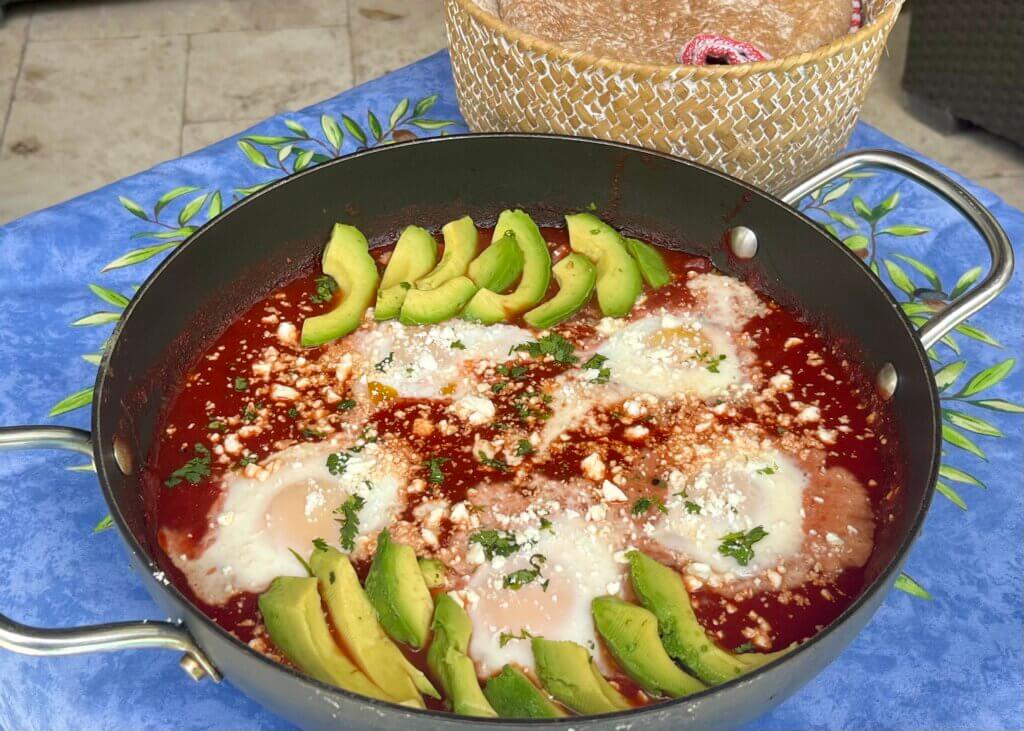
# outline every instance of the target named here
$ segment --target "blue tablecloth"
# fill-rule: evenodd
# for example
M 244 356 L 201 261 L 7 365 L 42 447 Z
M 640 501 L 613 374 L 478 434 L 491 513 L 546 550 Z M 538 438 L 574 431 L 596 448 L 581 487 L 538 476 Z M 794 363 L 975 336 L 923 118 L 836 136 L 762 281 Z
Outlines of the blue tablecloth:
M 1023 350 L 1021 274 L 1000 299 L 933 353 L 945 395 L 947 438 L 943 487 L 906 569 L 935 598 L 931 601 L 893 590 L 873 621 L 842 656 L 806 688 L 751 726 L 756 729 L 1016 729 L 1024 725 L 1024 619 L 1021 482 L 1024 370 L 1015 363 Z M 0 228 L 0 424 L 52 422 L 86 427 L 96 357 L 124 303 L 163 255 L 206 218 L 268 180 L 356 148 L 416 136 L 463 132 L 446 53 L 439 54 L 305 110 L 268 120 L 234 138 Z M 0 454 L 0 610 L 23 622 L 53 627 L 162 616 L 128 566 L 126 553 L 115 531 L 92 532 L 107 512 L 93 475 L 78 457 L 36 452 Z M 174 653 L 145 651 L 46 659 L 24 657 L 0 651 L 0 728 L 11 729 L 287 728 L 288 724 L 226 684 L 195 684 L 178 669 Z M 922 313 L 921 289 L 959 290 L 986 266 L 984 247 L 969 225 L 931 194 L 887 174 L 843 180 L 803 205 L 873 264 L 915 317 Z M 1024 239 L 1024 215 L 988 192 L 961 179 L 997 216 L 1014 240 Z M 906 149 L 867 125 L 859 125 L 850 146 Z

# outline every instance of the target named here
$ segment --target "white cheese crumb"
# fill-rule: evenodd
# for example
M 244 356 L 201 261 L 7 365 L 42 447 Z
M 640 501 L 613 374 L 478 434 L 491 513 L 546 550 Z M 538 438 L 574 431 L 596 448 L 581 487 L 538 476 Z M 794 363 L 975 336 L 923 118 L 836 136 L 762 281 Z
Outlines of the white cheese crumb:
M 471 395 L 462 397 L 453 403 L 451 409 L 458 416 L 472 425 L 480 425 L 488 423 L 494 418 L 496 410 L 492 401 L 486 397 Z
M 603 480 L 606 474 L 606 466 L 598 453 L 593 452 L 581 461 L 580 466 L 585 477 L 595 482 Z
M 627 500 L 627 497 L 621 489 L 611 481 L 605 480 L 602 485 L 601 492 L 603 499 L 608 502 L 623 502 Z
M 804 341 L 800 338 L 794 337 L 790 337 L 785 341 L 784 345 L 784 349 L 788 350 L 803 344 Z
M 285 345 L 292 345 L 298 343 L 298 332 L 296 327 L 293 323 L 285 321 L 279 324 L 276 331 L 276 336 L 279 342 Z
M 274 383 L 271 388 L 270 395 L 272 399 L 282 401 L 293 401 L 298 399 L 300 395 L 298 391 L 292 387 L 277 383 Z
M 798 423 L 811 423 L 819 421 L 821 416 L 820 410 L 818 407 L 811 405 L 804 408 L 797 414 L 796 419 Z

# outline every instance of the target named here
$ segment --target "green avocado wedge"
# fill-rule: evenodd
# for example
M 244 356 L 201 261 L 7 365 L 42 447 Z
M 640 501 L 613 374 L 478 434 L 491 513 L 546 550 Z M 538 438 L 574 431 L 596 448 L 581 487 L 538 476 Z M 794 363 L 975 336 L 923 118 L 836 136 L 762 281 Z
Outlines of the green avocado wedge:
M 599 672 L 587 650 L 578 644 L 567 641 L 554 641 L 541 638 L 533 638 L 532 645 L 537 674 L 543 686 L 557 701 L 580 714 L 594 714 L 607 713 L 630 709 L 631 705 Z
M 563 710 L 549 699 L 519 668 L 506 664 L 499 674 L 489 679 L 484 688 L 484 695 L 500 717 L 517 718 L 559 718 L 567 715 Z
M 507 231 L 511 231 L 523 255 L 523 268 L 519 284 L 512 292 L 504 294 L 488 289 L 480 289 L 468 303 L 463 313 L 464 319 L 489 324 L 507 321 L 530 309 L 542 300 L 546 295 L 551 275 L 551 256 L 546 242 L 531 217 L 523 211 L 518 209 L 502 211 L 497 221 L 492 242 L 502 239 Z
M 453 712 L 457 714 L 478 717 L 494 717 L 498 715 L 489 703 L 480 687 L 474 663 L 467 653 L 472 632 L 471 620 L 463 608 L 449 594 L 440 594 L 437 599 L 433 623 L 433 639 L 427 654 L 428 667 L 441 684 Z
M 655 615 L 662 644 L 668 655 L 682 663 L 706 684 L 713 685 L 723 683 L 755 668 L 768 663 L 787 653 L 789 648 L 769 654 L 737 654 L 718 647 L 708 636 L 696 617 L 687 591 L 681 576 L 674 570 L 636 550 L 629 553 L 631 582 L 635 592 L 645 607 Z
M 309 561 L 309 565 L 318 581 L 320 592 L 343 649 L 367 677 L 391 696 L 410 705 L 424 707 L 420 692 L 439 698 L 438 694 L 425 675 L 410 663 L 395 644 L 389 639 L 378 622 L 376 613 L 360 584 L 359 579 L 347 556 L 332 548 L 314 550 Z
M 258 603 L 268 633 L 279 650 L 307 674 L 318 680 L 368 697 L 395 702 L 400 702 L 386 693 L 354 665 L 338 647 L 324 617 L 316 579 L 304 577 L 277 577 L 259 598 Z
M 419 558 L 418 564 L 425 583 L 429 589 L 435 589 L 444 587 L 447 583 L 447 568 L 444 563 L 437 559 Z
M 658 635 L 657 619 L 652 612 L 612 596 L 596 597 L 592 603 L 592 612 L 596 627 L 610 652 L 622 669 L 650 695 L 675 698 L 685 696 L 706 689 L 704 684 L 680 670 L 666 652 Z
M 647 285 L 656 290 L 666 285 L 672 281 L 672 276 L 664 259 L 659 251 L 653 246 L 638 239 L 628 237 L 624 239 L 627 250 L 637 262 L 642 276 Z
M 526 313 L 523 318 L 526 323 L 537 329 L 548 329 L 570 318 L 587 303 L 595 287 L 597 276 L 595 267 L 583 254 L 571 253 L 553 266 L 552 271 L 560 289 L 552 298 Z
M 379 533 L 377 548 L 365 584 L 365 590 L 383 628 L 392 639 L 418 649 L 424 647 L 428 638 L 433 608 L 433 603 L 412 547 L 391 541 L 388 530 Z
M 375 320 L 382 321 L 398 317 L 407 292 L 413 283 L 431 271 L 437 263 L 437 242 L 431 233 L 419 226 L 408 226 L 401 234 L 381 278 L 374 310 Z
M 468 275 L 480 289 L 488 289 L 494 292 L 503 292 L 519 278 L 523 270 L 524 256 L 511 229 L 507 229 L 503 236 L 495 240 L 478 256 L 469 264 Z
M 332 310 L 324 314 L 308 318 L 302 323 L 301 342 L 304 347 L 317 346 L 344 336 L 357 329 L 376 292 L 379 280 L 376 264 L 370 255 L 366 238 L 355 227 L 336 223 L 322 257 L 322 271 L 336 282 L 341 299 Z
M 597 267 L 596 291 L 599 307 L 604 315 L 610 317 L 623 317 L 630 312 L 642 290 L 643 282 L 639 266 L 636 261 L 628 252 L 621 236 L 616 230 L 590 213 L 566 215 L 571 249 L 588 257 Z
M 464 276 L 458 276 L 447 281 L 435 288 L 427 290 L 411 289 L 406 293 L 399 318 L 401 323 L 408 325 L 415 325 L 439 323 L 452 318 L 459 314 L 478 290 L 472 280 Z
M 478 232 L 472 219 L 468 215 L 444 225 L 442 229 L 444 248 L 441 259 L 433 269 L 415 282 L 415 287 L 422 290 L 435 289 L 453 278 L 465 276 L 470 264 L 476 256 L 478 247 Z

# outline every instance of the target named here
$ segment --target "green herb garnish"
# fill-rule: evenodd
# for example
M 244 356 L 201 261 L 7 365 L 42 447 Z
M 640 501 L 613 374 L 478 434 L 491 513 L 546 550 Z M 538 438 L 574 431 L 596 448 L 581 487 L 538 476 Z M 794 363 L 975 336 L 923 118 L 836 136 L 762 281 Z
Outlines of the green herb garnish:
M 342 517 L 336 519 L 340 526 L 340 544 L 345 550 L 350 551 L 354 550 L 356 538 L 358 534 L 359 524 L 359 512 L 365 505 L 364 499 L 358 495 L 352 495 L 334 512 Z
M 322 538 L 315 538 L 312 542 L 315 549 L 319 551 L 327 551 L 329 547 L 326 541 Z
M 561 364 L 570 365 L 577 363 L 579 359 L 574 353 L 574 348 L 573 344 L 557 333 L 552 333 L 534 341 L 520 344 L 513 347 L 510 352 L 522 351 L 527 353 L 532 357 L 536 358 L 551 354 L 553 360 Z
M 491 560 L 496 556 L 507 557 L 518 551 L 520 547 L 513 532 L 485 529 L 470 536 L 469 543 L 476 543 L 482 546 L 486 559 Z
M 241 392 L 247 390 L 249 386 L 249 382 L 247 378 L 241 377 L 240 376 L 235 378 L 234 383 L 234 387 L 235 391 Z
M 347 411 L 352 409 L 356 407 L 357 403 L 354 399 L 344 399 L 338 403 L 337 407 L 336 407 L 338 411 Z
M 584 370 L 594 370 L 598 372 L 598 375 L 592 379 L 593 383 L 601 384 L 608 383 L 610 376 L 610 368 L 603 366 L 608 359 L 607 357 L 599 354 L 595 354 L 580 367 Z
M 496 366 L 495 371 L 499 374 L 511 379 L 519 379 L 528 373 L 528 368 L 521 365 L 510 367 L 501 363 L 501 365 Z
M 660 512 L 665 513 L 669 511 L 662 500 L 645 496 L 636 500 L 633 505 L 631 511 L 632 515 L 637 516 L 645 514 L 653 507 L 657 507 Z
M 518 440 L 516 455 L 522 457 L 524 457 L 534 453 L 535 450 L 529 440 L 525 438 Z
M 748 641 L 733 649 L 736 654 L 745 654 L 750 653 L 755 651 L 753 643 Z
M 222 432 L 226 431 L 226 425 L 222 422 L 218 420 L 212 420 L 208 422 L 207 428 L 212 431 Z
M 209 449 L 198 442 L 194 447 L 194 456 L 181 467 L 172 472 L 164 484 L 168 487 L 175 487 L 184 480 L 193 485 L 199 484 L 204 478 L 210 475 L 211 458 Z
M 315 283 L 315 292 L 309 297 L 312 303 L 321 304 L 329 302 L 337 288 L 335 281 L 329 276 L 324 275 L 316 278 Z
M 310 428 L 304 428 L 299 432 L 302 436 L 308 439 L 321 439 L 325 436 L 323 433 L 317 430 Z
M 768 534 L 760 525 L 746 532 L 740 531 L 730 533 L 722 537 L 718 550 L 721 555 L 732 557 L 742 566 L 746 566 L 754 556 L 753 544 L 765 538 Z
M 394 353 L 390 351 L 387 356 L 375 364 L 374 368 L 378 372 L 384 373 L 389 365 L 394 361 Z
M 461 350 L 465 350 L 466 348 L 465 344 L 460 340 L 456 340 L 451 343 L 449 347 L 452 349 Z
M 535 636 L 525 629 L 521 629 L 518 634 L 512 634 L 505 632 L 499 633 L 499 644 L 503 649 L 510 641 L 531 639 Z
M 485 452 L 479 450 L 478 455 L 479 459 L 482 464 L 497 470 L 500 472 L 508 472 L 509 468 L 508 464 L 501 460 L 492 457 L 488 457 Z
M 546 556 L 539 554 L 534 554 L 530 557 L 529 562 L 532 568 L 528 569 L 522 569 L 507 575 L 503 579 L 503 587 L 516 591 L 538 579 L 541 574 L 541 568 L 546 561 Z M 546 591 L 548 583 L 546 580 L 541 583 L 542 588 Z
M 687 500 L 684 504 L 687 513 L 692 514 L 701 514 L 701 506 L 694 502 Z
M 433 457 L 422 464 L 429 470 L 428 482 L 438 485 L 443 484 L 445 478 L 445 474 L 441 468 L 444 463 L 450 461 L 450 458 L 444 457 Z
M 756 470 L 756 474 L 767 475 L 772 475 L 776 473 L 779 469 L 778 465 L 773 463 L 772 465 L 761 468 Z
M 330 474 L 335 476 L 339 476 L 343 474 L 347 468 L 347 464 L 353 454 L 347 451 L 345 452 L 338 452 L 332 453 L 327 456 L 326 465 Z
M 237 466 L 239 469 L 243 469 L 247 466 L 251 464 L 255 464 L 258 460 L 254 455 L 243 455 L 243 457 L 238 461 Z
M 698 362 L 702 363 L 709 372 L 716 374 L 720 372 L 719 367 L 720 363 L 726 359 L 726 354 L 713 355 L 705 351 L 700 351 L 696 353 L 695 358 Z
M 298 408 L 292 407 L 287 410 L 287 416 L 292 419 L 297 419 L 299 415 Z

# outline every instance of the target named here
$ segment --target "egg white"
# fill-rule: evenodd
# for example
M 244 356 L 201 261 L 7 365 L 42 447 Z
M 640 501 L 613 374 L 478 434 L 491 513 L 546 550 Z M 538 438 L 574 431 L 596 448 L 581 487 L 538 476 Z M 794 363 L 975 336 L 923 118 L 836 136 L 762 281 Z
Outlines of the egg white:
M 655 522 L 651 538 L 665 548 L 685 556 L 692 562 L 689 570 L 699 575 L 712 573 L 749 577 L 776 566 L 780 560 L 799 554 L 803 541 L 802 502 L 808 476 L 793 458 L 775 449 L 766 449 L 747 454 L 732 450 L 716 455 L 688 477 L 676 471 L 669 474 L 669 484 L 673 496 L 666 503 L 667 512 Z M 732 556 L 723 555 L 719 550 L 723 537 L 731 533 L 749 531 L 760 525 L 768 534 L 753 545 L 754 555 L 745 566 Z
M 730 276 L 714 273 L 704 273 L 694 277 L 687 282 L 687 287 L 694 296 L 696 308 L 707 322 L 732 332 L 740 332 L 751 319 L 765 315 L 767 308 L 755 291 L 746 284 Z
M 406 480 L 381 457 L 376 443 L 366 444 L 361 451 L 351 454 L 341 475 L 332 475 L 327 466 L 328 455 L 345 450 L 329 443 L 294 445 L 267 458 L 252 478 L 235 472 L 224 477 L 221 497 L 211 512 L 209 528 L 199 555 L 190 559 L 179 547 L 181 536 L 165 533 L 169 554 L 199 598 L 212 605 L 221 604 L 237 592 L 263 592 L 276 576 L 305 576 L 304 568 L 289 549 L 308 556 L 313 538 L 322 538 L 339 549 L 339 528 L 334 511 L 352 495 L 363 497 L 364 505 L 359 514 L 359 536 L 356 541 L 356 553 L 368 537 L 386 526 L 396 513 L 400 502 L 399 492 Z
M 360 372 L 352 374 L 354 393 L 366 392 L 368 383 L 375 382 L 394 390 L 401 397 L 431 399 L 455 397 L 471 392 L 474 382 L 464 367 L 470 361 L 487 358 L 502 360 L 514 346 L 534 339 L 526 329 L 504 324 L 484 325 L 455 319 L 442 324 L 411 327 L 392 321 L 377 323 L 370 329 L 360 330 L 350 336 L 348 345 L 361 365 Z
M 532 670 L 534 663 L 529 639 L 508 639 L 502 648 L 502 635 L 542 636 L 548 639 L 573 641 L 592 650 L 599 665 L 603 664 L 591 613 L 591 600 L 602 595 L 620 595 L 624 580 L 624 565 L 615 561 L 615 541 L 607 526 L 600 527 L 570 513 L 553 517 L 550 529 L 533 532 L 534 538 L 517 554 L 506 559 L 498 557 L 481 565 L 472 576 L 466 589 L 462 592 L 474 629 L 469 651 L 482 678 L 497 672 L 508 662 Z M 546 561 L 541 566 L 541 578 L 516 590 L 503 587 L 504 578 L 515 571 L 531 568 L 530 558 L 537 555 L 546 556 Z M 548 582 L 546 590 L 541 586 L 544 579 Z

